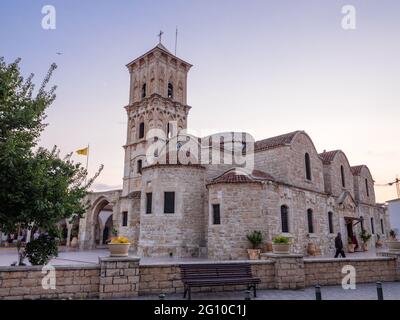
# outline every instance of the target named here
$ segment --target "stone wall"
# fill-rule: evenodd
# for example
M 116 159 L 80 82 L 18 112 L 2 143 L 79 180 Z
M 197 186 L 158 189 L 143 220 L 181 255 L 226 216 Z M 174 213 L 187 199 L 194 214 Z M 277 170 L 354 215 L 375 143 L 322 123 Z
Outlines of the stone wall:
M 354 181 L 355 197 L 357 201 L 368 204 L 372 205 L 376 204 L 375 203 L 374 180 L 367 166 L 363 166 L 360 171 L 360 175 L 354 175 Z M 368 193 L 367 195 L 365 180 L 366 178 L 368 182 Z
M 261 231 L 265 238 L 267 234 L 267 222 L 266 217 L 262 210 L 263 194 L 263 186 L 258 183 L 249 183 L 245 184 L 219 184 L 209 185 L 209 206 L 208 229 L 208 259 L 223 259 L 230 260 L 245 259 L 248 257 L 247 250 L 251 247 L 246 235 L 255 230 Z M 213 224 L 212 206 L 216 204 L 220 204 L 220 224 Z
M 56 289 L 50 289 L 46 290 L 42 288 L 42 280 L 46 276 L 41 267 L 0 267 L 0 299 L 78 299 L 97 298 L 104 299 L 133 297 L 138 295 L 183 293 L 183 284 L 181 280 L 180 266 L 177 262 L 154 264 L 139 264 L 139 258 L 109 258 L 99 258 L 99 265 L 87 266 L 59 266 L 55 267 L 56 275 Z M 285 255 L 265 254 L 261 257 L 265 260 L 241 261 L 219 261 L 218 263 L 231 263 L 250 262 L 253 276 L 260 278 L 262 282 L 258 285 L 258 289 L 300 289 L 318 284 L 323 285 L 339 285 L 345 275 L 341 272 L 344 265 L 353 265 L 356 270 L 356 283 L 361 283 L 381 281 L 400 281 L 400 269 L 399 254 L 382 253 L 383 257 L 364 259 L 355 258 L 345 259 L 305 259 L 300 255 Z M 194 288 L 193 292 L 241 291 L 246 289 L 246 286 L 221 286 L 213 287 Z M 196 263 L 214 263 L 209 261 Z
M 347 259 L 304 259 L 305 284 L 306 286 L 323 285 L 340 285 L 343 278 L 346 274 L 342 272 L 342 268 L 347 265 L 355 266 L 356 274 L 356 283 L 364 283 L 382 281 L 393 281 L 400 280 L 396 271 L 398 267 L 394 258 L 385 258 L 368 259 L 359 259 L 355 258 Z
M 324 173 L 325 187 L 325 191 L 337 197 L 345 190 L 349 192 L 353 198 L 355 197 L 354 190 L 354 180 L 349 163 L 346 156 L 342 151 L 338 151 L 333 159 L 330 164 L 324 164 Z M 344 188 L 342 184 L 341 171 L 341 166 L 343 166 L 344 177 L 345 183 Z
M 199 166 L 183 165 L 157 165 L 143 169 L 143 178 L 141 204 L 139 251 L 139 256 L 167 256 L 171 254 L 175 257 L 191 257 L 200 255 L 200 248 L 204 243 L 204 213 L 203 202 L 205 190 L 204 175 L 204 168 Z M 175 212 L 171 214 L 164 214 L 164 192 L 175 192 Z M 146 193 L 152 193 L 152 214 L 146 214 Z
M 137 296 L 139 289 L 139 258 L 124 258 L 105 257 L 99 259 L 101 272 L 100 275 L 99 298 L 101 299 Z
M 140 275 L 139 294 L 141 295 L 156 294 L 183 293 L 184 287 L 181 278 L 180 268 L 178 264 L 170 263 L 172 264 L 142 265 L 140 267 Z M 261 282 L 257 287 L 260 289 L 270 289 L 275 288 L 274 277 L 275 272 L 274 267 L 274 262 L 270 261 L 251 261 L 253 276 L 261 278 Z M 193 288 L 192 292 L 213 292 L 224 291 L 243 290 L 247 289 L 246 286 L 239 285 L 237 286 L 219 286 L 213 287 Z M 230 262 L 234 264 L 238 262 Z
M 99 296 L 100 266 L 97 265 L 93 266 L 58 266 L 55 268 L 56 276 L 56 290 L 51 289 L 45 290 L 42 286 L 42 280 L 47 274 L 42 272 L 42 267 L 0 267 L 0 299 L 67 299 L 71 298 L 75 299 L 90 298 L 94 298 Z

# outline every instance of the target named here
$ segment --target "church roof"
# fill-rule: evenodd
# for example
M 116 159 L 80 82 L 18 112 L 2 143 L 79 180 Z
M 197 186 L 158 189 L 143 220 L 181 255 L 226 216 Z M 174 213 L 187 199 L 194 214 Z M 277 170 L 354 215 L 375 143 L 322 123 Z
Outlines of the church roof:
M 239 168 L 234 168 L 227 171 L 221 175 L 214 179 L 212 181 L 209 185 L 223 183 L 259 183 L 263 181 L 274 181 L 274 178 L 270 175 L 262 171 L 258 170 L 254 170 L 250 173 L 243 169 Z
M 172 54 L 161 42 L 155 47 L 160 49 L 164 51 L 165 51 L 170 54 Z
M 192 67 L 193 66 L 189 63 L 179 58 L 170 52 L 162 43 L 158 43 L 155 47 L 148 51 L 144 54 L 135 59 L 126 65 L 128 68 L 139 60 L 143 58 L 149 54 L 157 50 L 160 50 L 173 57 L 179 61 L 180 62 L 190 67 Z
M 359 165 L 357 166 L 353 166 L 351 167 L 351 171 L 354 176 L 359 176 L 361 172 L 363 166 L 364 168 L 364 165 Z
M 261 151 L 271 149 L 282 146 L 290 144 L 297 133 L 302 132 L 300 131 L 296 131 L 289 133 L 269 138 L 262 140 L 256 141 L 254 147 L 254 151 Z
M 320 157 L 325 165 L 330 164 L 333 160 L 337 153 L 341 151 L 339 150 L 336 150 L 332 151 L 327 151 L 319 154 Z

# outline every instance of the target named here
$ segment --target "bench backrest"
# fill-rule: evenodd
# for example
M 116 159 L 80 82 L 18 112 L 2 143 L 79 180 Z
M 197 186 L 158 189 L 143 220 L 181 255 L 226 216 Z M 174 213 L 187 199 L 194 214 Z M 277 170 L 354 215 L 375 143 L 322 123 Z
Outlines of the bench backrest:
M 252 277 L 251 265 L 247 263 L 233 263 L 231 264 L 184 264 L 180 266 L 181 270 L 181 275 L 183 280 L 188 279 L 202 279 L 225 278 L 245 278 Z

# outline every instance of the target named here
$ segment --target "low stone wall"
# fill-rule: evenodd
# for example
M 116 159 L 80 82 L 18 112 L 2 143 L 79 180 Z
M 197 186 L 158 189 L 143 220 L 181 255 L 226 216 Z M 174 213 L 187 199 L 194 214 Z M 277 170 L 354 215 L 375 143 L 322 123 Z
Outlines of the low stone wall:
M 129 297 L 138 295 L 139 287 L 139 258 L 122 258 L 107 257 L 99 259 L 101 272 L 100 275 L 99 297 L 102 299 Z
M 114 258 L 108 257 L 99 259 L 99 264 L 93 265 L 65 266 L 55 266 L 55 272 L 56 280 L 55 289 L 43 289 L 42 284 L 43 278 L 48 276 L 48 271 L 42 272 L 42 267 L 0 267 L 0 299 L 74 299 L 97 298 L 102 299 L 132 297 L 137 295 L 183 293 L 183 284 L 181 280 L 180 263 L 176 262 L 155 264 L 140 264 L 140 259 L 131 257 L 123 258 Z M 260 278 L 262 282 L 258 285 L 258 289 L 297 289 L 317 285 L 339 285 L 346 274 L 342 274 L 342 268 L 346 265 L 353 265 L 356 271 L 356 283 L 383 281 L 400 281 L 400 264 L 399 255 L 391 255 L 365 259 L 356 258 L 336 259 L 314 259 L 304 258 L 300 255 L 286 255 L 262 254 L 262 260 L 250 261 L 253 275 Z M 215 287 L 194 288 L 193 292 L 207 292 L 245 290 L 245 286 L 223 286 Z M 192 263 L 220 263 L 223 261 L 189 262 Z M 244 261 L 229 261 L 228 263 L 240 263 Z
M 400 280 L 398 277 L 397 270 L 396 259 L 391 257 L 378 257 L 374 258 L 362 259 L 356 258 L 346 259 L 304 259 L 305 286 L 324 285 L 338 285 L 342 283 L 342 279 L 346 274 L 342 272 L 342 268 L 347 265 L 350 265 L 354 267 L 356 271 L 356 283 L 364 283 L 382 281 L 395 281 Z
M 139 295 L 167 293 L 183 293 L 183 284 L 181 280 L 181 273 L 179 265 L 180 264 L 173 263 L 169 264 L 145 264 L 140 266 L 140 272 Z M 270 289 L 275 287 L 274 280 L 275 273 L 273 261 L 251 261 L 253 276 L 261 278 L 261 282 L 258 286 L 259 289 Z M 192 292 L 213 292 L 224 291 L 245 290 L 247 286 L 217 286 L 213 287 L 193 288 Z M 241 261 L 231 261 L 228 263 L 238 263 Z M 215 261 L 211 262 L 205 262 L 208 263 L 215 263 Z
M 70 298 L 77 299 L 98 297 L 99 293 L 100 270 L 100 266 L 95 265 L 93 266 L 59 266 L 55 267 L 56 279 L 56 289 L 43 289 L 42 284 L 42 279 L 46 276 L 46 272 L 42 273 L 42 267 L 0 267 L 0 299 L 66 299 Z

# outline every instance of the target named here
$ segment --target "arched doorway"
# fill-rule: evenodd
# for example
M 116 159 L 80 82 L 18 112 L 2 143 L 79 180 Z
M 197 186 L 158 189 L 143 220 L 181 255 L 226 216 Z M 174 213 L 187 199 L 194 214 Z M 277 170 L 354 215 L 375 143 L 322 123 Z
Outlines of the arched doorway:
M 110 202 L 105 199 L 103 199 L 97 206 L 94 212 L 94 218 L 94 246 L 98 248 L 104 247 L 111 238 L 113 229 L 113 206 Z

